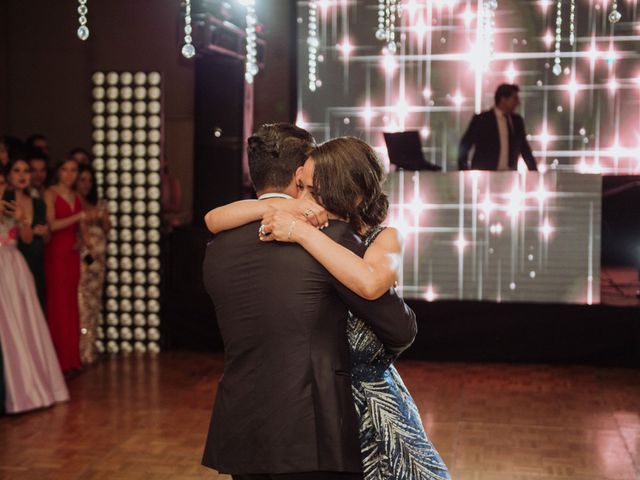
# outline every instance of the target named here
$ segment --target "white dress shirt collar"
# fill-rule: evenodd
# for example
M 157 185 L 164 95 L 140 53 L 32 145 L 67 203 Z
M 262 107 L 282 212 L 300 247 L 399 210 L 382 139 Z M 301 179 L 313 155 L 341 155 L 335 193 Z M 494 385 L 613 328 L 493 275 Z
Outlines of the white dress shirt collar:
M 294 198 L 289 195 L 284 193 L 273 192 L 271 193 L 266 193 L 259 196 L 258 199 L 259 200 L 267 199 L 272 198 L 279 198 L 292 199 Z

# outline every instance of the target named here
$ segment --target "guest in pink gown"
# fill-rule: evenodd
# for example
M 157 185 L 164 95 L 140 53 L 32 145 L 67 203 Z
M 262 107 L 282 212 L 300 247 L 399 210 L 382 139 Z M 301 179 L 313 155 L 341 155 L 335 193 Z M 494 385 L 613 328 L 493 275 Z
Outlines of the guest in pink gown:
M 18 235 L 24 243 L 32 236 L 30 219 L 14 201 L 0 200 L 0 282 L 0 341 L 3 357 L 5 392 L 4 404 L 7 413 L 19 413 L 49 406 L 55 403 L 68 400 L 69 396 L 37 295 L 32 275 L 26 262 L 16 246 Z M 7 199 L 5 182 L 0 182 L 0 198 Z

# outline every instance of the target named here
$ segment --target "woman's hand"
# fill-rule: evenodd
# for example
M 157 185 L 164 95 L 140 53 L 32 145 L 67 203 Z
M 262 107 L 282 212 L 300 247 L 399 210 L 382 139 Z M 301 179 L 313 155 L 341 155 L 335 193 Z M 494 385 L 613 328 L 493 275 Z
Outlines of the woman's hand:
M 279 202 L 275 207 L 276 209 L 290 214 L 300 220 L 310 224 L 318 228 L 323 228 L 328 226 L 328 215 L 325 209 L 309 198 L 299 198 L 301 199 L 287 200 L 283 202 Z
M 22 223 L 26 220 L 26 216 L 23 209 L 15 201 L 9 202 L 3 201 L 4 207 L 4 214 L 8 215 L 13 217 L 17 223 Z
M 265 241 L 297 242 L 305 229 L 315 229 L 312 225 L 307 223 L 288 212 L 280 210 L 273 210 L 263 216 L 262 223 L 258 233 L 260 240 Z
M 33 233 L 36 235 L 44 237 L 48 235 L 49 233 L 49 229 L 47 225 L 43 224 L 36 224 L 33 228 Z
M 0 200 L 0 217 L 4 216 L 10 213 L 8 209 L 9 209 L 11 205 L 10 203 L 4 200 Z

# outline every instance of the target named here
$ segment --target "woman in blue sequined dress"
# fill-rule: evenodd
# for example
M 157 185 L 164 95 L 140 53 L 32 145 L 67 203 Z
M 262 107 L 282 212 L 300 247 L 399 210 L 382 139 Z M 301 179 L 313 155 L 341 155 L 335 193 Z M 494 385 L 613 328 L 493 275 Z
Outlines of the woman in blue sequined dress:
M 367 251 L 362 259 L 331 240 L 311 224 L 303 221 L 304 217 L 318 215 L 318 209 L 305 209 L 302 218 L 291 213 L 297 210 L 290 205 L 294 200 L 273 199 L 267 206 L 266 202 L 242 201 L 216 209 L 208 214 L 208 223 L 214 232 L 231 228 L 262 218 L 262 240 L 297 242 L 343 284 L 365 299 L 376 299 L 395 284 L 402 253 L 402 245 L 398 230 L 391 227 L 385 228 L 380 225 L 386 216 L 388 205 L 386 196 L 382 191 L 383 169 L 374 151 L 364 142 L 355 138 L 345 137 L 328 141 L 312 150 L 309 158 L 295 175 L 300 195 L 308 202 L 310 197 L 325 208 L 330 218 L 348 221 L 362 235 Z M 426 435 L 417 407 L 393 364 L 395 357 L 386 351 L 382 343 L 363 321 L 351 316 L 348 322 L 348 338 L 352 356 L 352 390 L 359 421 L 364 480 L 396 480 L 449 479 L 450 475 L 442 459 Z

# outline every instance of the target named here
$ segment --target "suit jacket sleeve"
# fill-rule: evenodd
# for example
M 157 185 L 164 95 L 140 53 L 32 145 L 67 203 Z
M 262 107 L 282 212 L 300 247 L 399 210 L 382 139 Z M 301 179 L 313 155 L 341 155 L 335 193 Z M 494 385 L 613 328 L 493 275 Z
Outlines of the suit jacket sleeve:
M 459 143 L 458 160 L 458 165 L 460 170 L 468 170 L 470 167 L 468 156 L 471 149 L 476 143 L 480 124 L 480 116 L 476 114 L 472 119 L 465 133 Z
M 389 352 L 399 354 L 411 345 L 415 338 L 417 331 L 416 316 L 412 309 L 408 307 L 395 290 L 391 289 L 380 298 L 372 301 L 361 298 L 339 282 L 334 277 L 333 281 L 335 288 L 340 298 L 354 315 L 365 322 L 379 338 Z M 355 235 L 347 233 L 338 242 L 358 255 L 363 256 L 365 248 Z
M 529 170 L 533 171 L 537 171 L 537 163 L 532 153 L 531 147 L 528 142 L 525 128 L 524 121 L 522 117 L 518 116 L 518 120 L 521 125 L 521 130 L 520 128 L 522 138 L 520 143 L 521 147 L 521 152 L 519 152 L 522 156 Z

